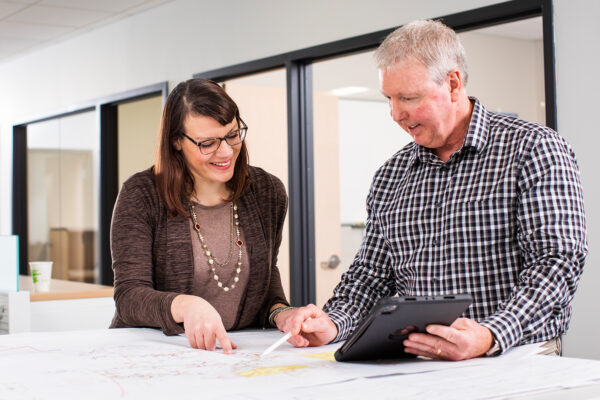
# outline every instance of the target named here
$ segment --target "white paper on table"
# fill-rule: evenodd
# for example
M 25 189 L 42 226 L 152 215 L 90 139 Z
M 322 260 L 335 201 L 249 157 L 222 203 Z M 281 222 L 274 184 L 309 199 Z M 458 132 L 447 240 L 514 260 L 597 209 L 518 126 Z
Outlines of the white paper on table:
M 16 334 L 0 336 L 0 399 L 34 398 L 39 399 L 148 399 L 170 397 L 176 392 L 178 399 L 218 398 L 241 399 L 276 398 L 321 398 L 324 392 L 331 392 L 331 399 L 367 397 L 397 397 L 401 394 L 434 398 L 480 398 L 485 393 L 497 393 L 488 389 L 501 390 L 497 383 L 498 374 L 502 373 L 503 385 L 514 391 L 538 390 L 549 385 L 577 385 L 595 378 L 600 379 L 600 362 L 581 360 L 567 360 L 546 356 L 526 356 L 524 348 L 509 351 L 506 355 L 492 359 L 481 358 L 462 362 L 439 362 L 416 360 L 399 362 L 343 363 L 332 361 L 332 354 L 341 344 L 310 348 L 295 348 L 287 342 L 262 359 L 259 354 L 283 334 L 276 331 L 245 331 L 229 333 L 230 338 L 239 347 L 229 356 L 220 351 L 203 351 L 190 348 L 186 336 L 166 336 L 156 329 L 119 329 Z M 359 383 L 363 388 L 358 394 L 354 389 Z
M 366 378 L 317 386 L 297 388 L 291 394 L 288 390 L 272 394 L 274 398 L 301 399 L 305 400 L 316 399 L 339 400 L 365 400 L 365 392 L 371 399 L 389 399 L 412 398 L 455 400 L 474 399 L 490 400 L 541 393 L 596 384 L 600 384 L 600 361 L 578 359 L 539 355 L 535 355 L 524 359 L 513 358 L 513 362 L 472 366 L 465 368 L 440 370 L 422 374 L 398 375 L 379 378 Z M 224 398 L 228 400 L 247 398 L 252 399 L 256 397 L 232 396 Z M 563 398 L 570 398 L 566 392 Z
M 200 392 L 203 399 L 239 393 L 265 393 L 287 389 L 326 384 L 371 376 L 421 372 L 460 366 L 460 363 L 449 363 L 418 361 L 395 363 L 339 363 L 331 360 L 339 344 L 314 348 L 294 348 L 288 342 L 265 357 L 259 357 L 260 353 L 283 334 L 276 331 L 233 332 L 228 335 L 239 348 L 228 356 L 220 351 L 204 351 L 190 348 L 186 336 L 168 337 L 158 330 L 136 328 L 129 329 L 96 330 L 18 334 L 0 337 L 0 398 L 12 399 L 16 393 L 41 399 L 60 399 L 155 398 L 173 395 L 173 388 L 178 388 L 178 398 L 197 398 Z

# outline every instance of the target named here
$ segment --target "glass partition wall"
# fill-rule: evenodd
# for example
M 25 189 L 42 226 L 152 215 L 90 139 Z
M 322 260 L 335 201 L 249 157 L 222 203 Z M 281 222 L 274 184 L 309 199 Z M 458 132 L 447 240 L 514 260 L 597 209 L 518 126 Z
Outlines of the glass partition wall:
M 153 161 L 154 149 L 162 105 L 167 93 L 167 82 L 162 82 L 70 107 L 68 111 L 39 118 L 13 126 L 13 185 L 12 216 L 13 234 L 20 236 L 19 265 L 21 275 L 28 275 L 28 261 L 54 260 L 53 278 L 113 285 L 113 275 L 110 248 L 110 226 L 114 205 L 122 181 L 133 173 L 150 167 Z
M 341 275 L 351 263 L 362 241 L 366 213 L 365 202 L 374 172 L 392 155 L 410 141 L 410 137 L 402 132 L 389 116 L 388 104 L 378 90 L 378 75 L 373 58 L 373 51 L 317 62 L 313 66 L 315 217 L 316 261 L 316 302 L 320 307 L 330 296 Z
M 99 216 L 100 184 L 100 140 L 96 110 L 27 124 L 27 189 L 28 261 L 53 260 L 53 278 L 58 279 L 96 283 L 100 283 Z M 153 96 L 115 105 L 118 139 L 117 149 L 118 157 L 113 161 L 118 171 L 118 189 L 130 175 L 150 167 L 153 163 L 155 145 L 162 106 L 162 96 Z
M 99 138 L 97 127 L 96 113 L 92 111 L 32 124 L 28 125 L 27 136 L 28 244 L 29 261 L 53 261 L 52 278 L 96 283 L 98 275 L 98 236 Z

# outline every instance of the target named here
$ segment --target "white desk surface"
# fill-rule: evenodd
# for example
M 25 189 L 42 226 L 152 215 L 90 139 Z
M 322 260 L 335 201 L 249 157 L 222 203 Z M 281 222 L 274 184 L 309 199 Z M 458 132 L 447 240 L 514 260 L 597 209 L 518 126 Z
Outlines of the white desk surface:
M 31 276 L 19 275 L 19 289 L 22 291 L 30 291 L 30 301 L 37 301 L 58 300 L 73 299 L 92 298 L 113 297 L 114 289 L 112 286 L 108 286 L 81 282 L 53 279 L 51 281 L 49 292 L 34 292 L 33 285 Z
M 154 399 L 175 398 L 179 399 L 315 399 L 416 398 L 439 399 L 587 399 L 600 398 L 600 361 L 536 355 L 537 345 L 517 348 L 499 357 L 478 359 L 461 362 L 438 362 L 419 360 L 396 362 L 340 363 L 332 360 L 332 354 L 339 345 L 297 349 L 286 343 L 262 359 L 258 355 L 283 334 L 274 330 L 233 332 L 229 335 L 239 348 L 232 355 L 191 349 L 185 336 L 168 337 L 154 329 L 125 329 L 25 333 L 0 336 L 0 399 Z

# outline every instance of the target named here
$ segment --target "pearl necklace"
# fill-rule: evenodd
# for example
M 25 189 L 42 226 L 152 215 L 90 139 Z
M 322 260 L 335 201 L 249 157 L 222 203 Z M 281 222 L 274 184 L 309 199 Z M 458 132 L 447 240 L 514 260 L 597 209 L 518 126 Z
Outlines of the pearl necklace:
M 239 280 L 239 276 L 241 271 L 242 261 L 242 243 L 240 236 L 239 224 L 236 204 L 231 203 L 231 210 L 230 219 L 231 227 L 230 231 L 229 252 L 226 260 L 222 263 L 218 262 L 208 247 L 203 236 L 200 231 L 200 226 L 198 223 L 193 202 L 190 207 L 194 225 L 194 229 L 196 230 L 209 267 L 213 274 L 213 279 L 218 283 L 216 284 L 226 292 L 227 292 L 235 288 L 236 284 Z M 225 267 L 229 264 L 231 257 L 234 240 L 233 235 L 234 228 L 237 236 L 237 241 L 234 242 L 238 247 L 238 258 L 235 277 L 233 279 L 233 283 L 229 286 L 224 285 L 217 274 L 215 266 Z

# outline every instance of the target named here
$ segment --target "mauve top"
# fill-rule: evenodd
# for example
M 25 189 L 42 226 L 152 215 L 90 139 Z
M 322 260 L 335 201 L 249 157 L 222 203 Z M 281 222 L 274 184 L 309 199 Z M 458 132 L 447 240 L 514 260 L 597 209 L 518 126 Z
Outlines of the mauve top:
M 188 218 L 193 249 L 194 263 L 194 273 L 192 293 L 206 300 L 214 307 L 221 317 L 225 329 L 230 330 L 234 326 L 240 306 L 242 297 L 249 280 L 249 264 L 248 253 L 243 232 L 241 225 L 235 226 L 231 201 L 213 206 L 204 206 L 194 202 L 194 207 L 200 230 L 207 248 L 203 249 L 202 244 L 191 218 Z M 212 255 L 214 262 L 211 267 L 208 262 L 207 249 Z M 241 246 L 236 245 L 238 228 L 240 235 Z M 224 287 L 228 287 L 228 291 L 224 291 Z M 240 273 L 236 273 L 239 266 Z M 239 207 L 236 213 L 240 212 Z
M 167 218 L 167 209 L 156 191 L 152 168 L 133 175 L 124 183 L 116 202 L 111 225 L 111 247 L 114 276 L 116 312 L 110 327 L 158 327 L 167 335 L 184 333 L 183 326 L 172 319 L 171 303 L 178 294 L 193 294 L 194 263 L 189 219 L 181 215 Z M 257 167 L 249 167 L 249 186 L 237 202 L 240 224 L 243 228 L 250 266 L 249 280 L 243 294 L 232 329 L 239 329 L 252 326 L 268 327 L 269 309 L 276 303 L 288 304 L 284 294 L 277 265 L 277 258 L 287 207 L 287 196 L 282 182 L 274 176 Z

